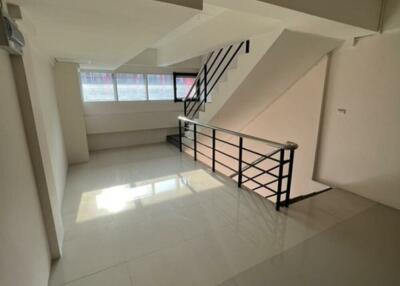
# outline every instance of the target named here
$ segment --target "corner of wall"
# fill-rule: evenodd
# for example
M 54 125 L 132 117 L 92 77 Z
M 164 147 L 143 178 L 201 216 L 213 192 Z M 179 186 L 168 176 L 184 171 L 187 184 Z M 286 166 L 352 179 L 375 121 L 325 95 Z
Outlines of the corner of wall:
M 56 62 L 55 67 L 56 90 L 58 106 L 59 107 L 62 126 L 64 133 L 64 137 L 67 155 L 69 164 L 81 163 L 89 161 L 89 152 L 87 138 L 87 134 L 84 117 L 83 104 L 81 99 L 80 82 L 78 72 L 79 64 L 72 63 Z

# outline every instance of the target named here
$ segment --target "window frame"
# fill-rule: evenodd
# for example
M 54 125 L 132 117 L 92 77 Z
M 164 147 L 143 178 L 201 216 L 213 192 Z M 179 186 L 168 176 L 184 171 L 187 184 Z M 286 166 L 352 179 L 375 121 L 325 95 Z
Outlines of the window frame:
M 174 102 L 183 102 L 183 99 L 177 97 L 177 84 L 176 82 L 177 78 L 182 77 L 192 77 L 195 79 L 197 78 L 198 74 L 198 73 L 180 72 L 173 72 L 173 77 L 174 95 Z

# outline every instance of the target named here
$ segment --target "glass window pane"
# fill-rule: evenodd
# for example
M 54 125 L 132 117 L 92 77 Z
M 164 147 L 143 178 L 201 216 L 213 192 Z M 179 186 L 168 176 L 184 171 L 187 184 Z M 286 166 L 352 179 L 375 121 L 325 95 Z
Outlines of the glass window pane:
M 81 72 L 81 79 L 83 98 L 84 102 L 103 101 L 114 101 L 115 99 L 113 81 L 111 73 L 103 72 Z
M 148 86 L 149 100 L 172 100 L 174 99 L 173 76 L 168 74 L 161 75 L 159 74 L 152 74 L 148 75 Z
M 116 74 L 117 87 L 118 97 L 119 101 L 143 101 L 147 99 L 146 89 L 146 85 L 145 76 L 142 74 Z
M 188 93 L 195 81 L 196 77 L 194 76 L 177 76 L 176 78 L 177 98 L 178 99 L 182 99 L 186 97 Z

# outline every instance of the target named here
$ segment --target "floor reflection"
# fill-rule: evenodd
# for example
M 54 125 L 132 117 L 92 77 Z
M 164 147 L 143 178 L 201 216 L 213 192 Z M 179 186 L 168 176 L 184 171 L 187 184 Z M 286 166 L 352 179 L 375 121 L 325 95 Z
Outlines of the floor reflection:
M 289 210 L 275 211 L 274 205 L 256 194 L 239 189 L 233 181 L 213 173 L 205 166 L 166 144 L 161 144 L 134 148 L 101 152 L 92 155 L 90 163 L 71 167 L 64 202 L 64 220 L 65 234 L 62 258 L 54 269 L 51 286 L 66 286 L 89 285 L 157 286 L 172 285 L 215 286 L 255 265 L 300 243 L 370 206 L 368 202 L 339 193 L 332 197 L 327 193 L 315 199 L 291 206 Z
M 139 206 L 144 207 L 166 201 L 175 200 L 181 197 L 193 195 L 197 193 L 206 191 L 223 186 L 223 184 L 217 180 L 203 169 L 198 169 L 173 175 L 126 184 L 118 185 L 98 190 L 86 192 L 82 194 L 80 203 L 76 219 L 77 224 L 109 215 L 113 215 L 118 213 L 137 208 Z

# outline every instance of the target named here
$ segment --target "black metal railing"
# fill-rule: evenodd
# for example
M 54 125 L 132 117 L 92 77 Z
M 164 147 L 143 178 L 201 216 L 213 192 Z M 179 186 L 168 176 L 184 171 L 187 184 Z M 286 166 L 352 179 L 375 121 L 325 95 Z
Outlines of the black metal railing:
M 179 124 L 179 142 L 180 152 L 187 151 L 193 154 L 194 160 L 198 161 L 198 156 L 202 157 L 202 162 L 211 166 L 213 172 L 217 171 L 226 175 L 237 181 L 238 187 L 244 188 L 251 191 L 255 191 L 266 198 L 271 198 L 275 197 L 276 208 L 279 212 L 281 205 L 288 207 L 290 203 L 290 197 L 295 149 L 299 148 L 297 144 L 290 142 L 284 144 L 225 129 L 197 122 L 186 117 L 178 116 Z M 259 151 L 260 149 L 264 150 L 269 149 L 268 153 L 264 154 Z M 229 136 L 229 140 L 223 137 Z
M 195 118 L 198 113 L 201 109 L 205 110 L 205 105 L 208 101 L 211 93 L 228 68 L 237 56 L 242 48 L 244 48 L 246 53 L 249 53 L 250 47 L 250 41 L 246 40 L 237 44 L 233 44 L 227 47 L 222 48 L 209 54 L 205 63 L 200 70 L 192 86 L 184 99 L 184 113 L 186 117 L 191 119 Z

